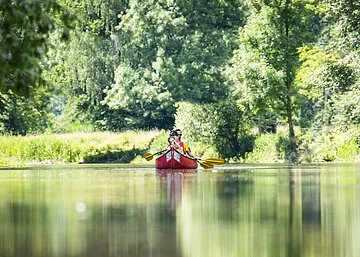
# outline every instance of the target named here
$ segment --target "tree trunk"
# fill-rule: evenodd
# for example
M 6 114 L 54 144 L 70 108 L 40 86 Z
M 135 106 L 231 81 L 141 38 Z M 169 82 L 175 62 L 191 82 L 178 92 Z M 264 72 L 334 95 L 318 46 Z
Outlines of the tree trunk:
M 289 138 L 290 140 L 294 138 L 295 136 L 293 122 L 292 102 L 291 97 L 291 82 L 288 82 L 287 80 L 286 85 L 287 92 L 286 99 L 287 97 L 286 102 L 287 116 L 289 131 Z
M 295 136 L 293 124 L 292 104 L 291 95 L 291 88 L 293 80 L 292 78 L 291 71 L 290 56 L 290 51 L 288 43 L 289 43 L 289 29 L 290 25 L 289 16 L 289 7 L 291 2 L 290 0 L 286 0 L 285 7 L 285 35 L 287 40 L 286 47 L 285 58 L 286 56 L 286 82 L 285 80 L 286 87 L 286 107 L 287 117 L 289 129 L 289 138 L 291 142 Z

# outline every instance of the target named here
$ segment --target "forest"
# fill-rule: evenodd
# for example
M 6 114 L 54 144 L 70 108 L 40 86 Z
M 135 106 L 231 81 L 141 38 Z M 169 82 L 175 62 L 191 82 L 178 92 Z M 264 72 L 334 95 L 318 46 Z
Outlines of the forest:
M 218 155 L 224 158 L 251 159 L 258 148 L 266 149 L 267 141 L 274 141 L 283 159 L 295 163 L 303 161 L 307 152 L 321 152 L 320 160 L 327 161 L 346 159 L 359 160 L 360 134 L 360 1 L 354 0 L 123 0 L 0 0 L 0 134 L 17 136 L 65 133 L 76 131 L 105 131 L 118 132 L 142 130 L 169 130 L 176 126 L 184 129 L 188 141 L 211 146 Z

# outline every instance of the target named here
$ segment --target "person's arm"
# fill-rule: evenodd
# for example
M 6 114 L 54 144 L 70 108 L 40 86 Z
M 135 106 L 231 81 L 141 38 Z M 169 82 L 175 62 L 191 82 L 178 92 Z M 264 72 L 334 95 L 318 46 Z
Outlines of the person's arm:
M 178 142 L 176 142 L 176 140 L 172 138 L 169 139 L 170 146 L 177 150 L 180 150 L 180 146 Z

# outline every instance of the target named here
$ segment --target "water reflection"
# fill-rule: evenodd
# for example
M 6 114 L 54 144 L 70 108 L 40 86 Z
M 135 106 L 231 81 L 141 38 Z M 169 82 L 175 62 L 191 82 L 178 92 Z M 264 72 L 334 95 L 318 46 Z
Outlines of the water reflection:
M 360 208 L 359 165 L 336 167 L 321 166 L 300 168 L 284 167 L 225 168 L 217 172 L 193 171 L 159 171 L 143 168 L 117 168 L 113 166 L 76 168 L 60 167 L 56 169 L 8 171 L 0 171 L 0 257 L 103 256 L 182 256 L 186 257 L 219 256 L 304 256 L 337 257 L 360 256 Z
M 186 183 L 190 183 L 192 177 L 187 175 L 188 174 L 195 174 L 199 171 L 191 169 L 187 170 L 170 170 L 164 169 L 166 170 L 156 170 L 156 173 L 160 179 L 161 182 L 166 182 L 166 188 L 167 194 L 168 204 L 171 210 L 175 211 L 177 206 L 181 204 L 183 188 L 184 180 L 186 180 L 185 184 Z
M 358 203 L 359 197 L 358 166 L 333 173 L 332 169 L 311 172 L 303 171 L 294 172 L 290 170 L 266 171 L 259 174 L 254 173 L 242 174 L 223 174 L 211 175 L 207 184 L 201 183 L 192 190 L 184 192 L 182 208 L 177 224 L 181 245 L 185 256 L 360 256 L 360 249 L 356 243 L 359 238 L 360 214 Z
M 153 171 L 106 170 L 102 171 L 92 170 L 79 170 L 69 171 L 54 170 L 50 171 L 34 171 L 9 173 L 0 180 L 0 227 L 0 257 L 37 256 L 165 256 L 179 256 L 176 251 L 175 213 L 169 209 L 166 200 L 166 196 Z

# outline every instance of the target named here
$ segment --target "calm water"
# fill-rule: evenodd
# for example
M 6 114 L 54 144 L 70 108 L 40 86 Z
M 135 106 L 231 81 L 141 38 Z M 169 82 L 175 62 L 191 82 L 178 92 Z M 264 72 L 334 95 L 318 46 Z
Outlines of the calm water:
M 200 170 L 195 173 L 161 172 L 157 174 L 153 168 L 136 168 L 129 166 L 45 166 L 24 170 L 0 170 L 0 257 L 75 257 L 79 256 L 90 257 L 114 256 L 139 257 L 163 256 L 168 257 L 224 257 L 228 256 L 261 257 L 299 256 L 304 257 L 360 257 L 360 165 L 353 165 L 304 166 L 298 167 L 272 166 L 225 166 L 211 172 Z

